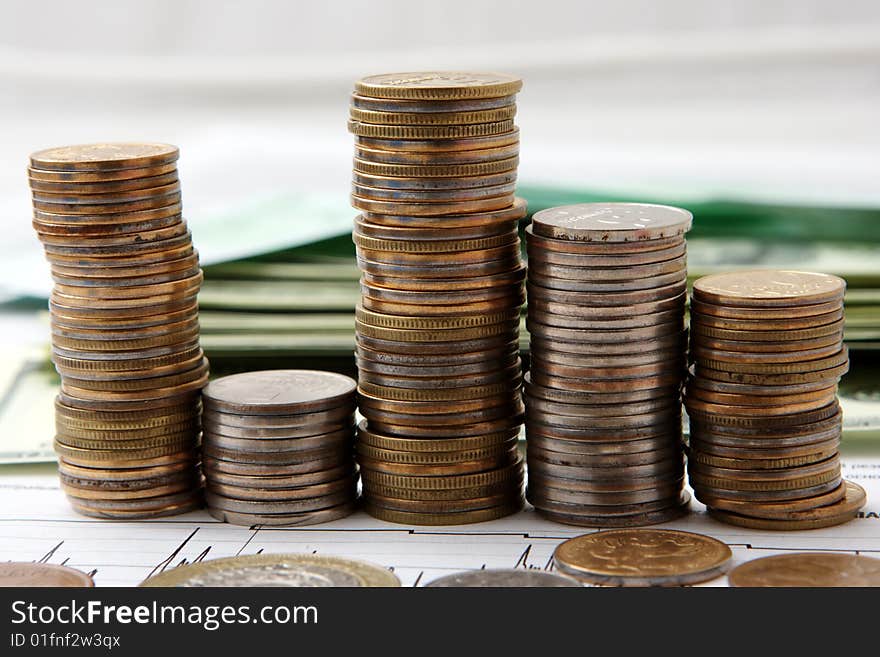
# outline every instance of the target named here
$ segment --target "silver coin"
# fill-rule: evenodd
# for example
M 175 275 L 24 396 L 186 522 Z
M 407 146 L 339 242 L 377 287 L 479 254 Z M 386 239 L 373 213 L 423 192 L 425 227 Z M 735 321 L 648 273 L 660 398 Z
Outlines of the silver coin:
M 582 587 L 580 583 L 572 578 L 562 575 L 539 570 L 517 569 L 483 569 L 456 573 L 437 578 L 424 586 L 431 587 L 505 587 L 512 588 L 535 587 Z
M 395 575 L 385 568 L 365 562 L 337 557 L 308 554 L 260 554 L 219 559 L 181 566 L 152 577 L 141 583 L 141 587 L 400 587 L 400 581 Z

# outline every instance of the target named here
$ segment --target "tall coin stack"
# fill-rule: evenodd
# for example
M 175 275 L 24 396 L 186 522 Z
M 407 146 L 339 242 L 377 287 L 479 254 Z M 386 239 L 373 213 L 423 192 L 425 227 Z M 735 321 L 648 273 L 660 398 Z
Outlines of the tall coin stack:
M 838 453 L 843 419 L 836 395 L 839 378 L 848 370 L 848 354 L 843 342 L 845 281 L 835 276 L 807 272 L 767 270 L 720 274 L 699 278 L 694 285 L 691 304 L 691 359 L 693 364 L 684 399 L 690 421 L 689 478 L 696 495 L 720 521 L 760 529 L 805 529 L 835 525 L 852 519 L 865 502 L 865 492 L 855 484 L 842 480 Z
M 687 509 L 688 497 L 683 491 L 681 388 L 685 373 L 686 233 L 693 219 L 689 212 L 674 207 L 621 203 L 595 203 L 554 208 L 536 213 L 526 231 L 528 255 L 528 326 L 531 342 L 531 365 L 525 385 L 528 474 L 528 499 L 542 515 L 560 522 L 591 527 L 619 527 L 655 524 L 680 516 Z
M 223 521 L 243 525 L 306 525 L 326 522 L 347 516 L 353 511 L 357 493 L 357 476 L 353 452 L 355 428 L 356 381 L 336 373 L 306 370 L 270 370 L 243 373 L 219 378 L 210 382 L 203 392 L 203 467 L 206 483 L 206 500 L 210 514 Z
M 189 510 L 201 504 L 199 463 L 200 413 L 199 390 L 208 380 L 208 364 L 200 348 L 197 297 L 203 277 L 182 212 L 177 168 L 178 148 L 169 145 L 130 143 L 63 147 L 33 153 L 28 171 L 33 197 L 33 225 L 43 244 L 55 284 L 50 299 L 53 362 L 63 381 L 56 402 L 56 449 L 62 487 L 77 512 L 98 517 L 131 518 L 167 515 Z
M 353 233 L 361 274 L 362 301 L 356 317 L 360 412 L 367 419 L 360 427 L 357 449 L 366 510 L 377 518 L 400 523 L 438 525 L 476 522 L 509 515 L 522 507 L 522 467 L 516 448 L 523 410 L 519 394 L 521 379 L 518 338 L 524 275 L 517 226 L 526 213 L 525 203 L 514 196 L 519 147 L 515 100 L 522 81 L 506 75 L 461 73 L 405 73 L 367 77 L 358 82 L 352 99 L 349 129 L 356 136 L 352 204 L 360 213 Z

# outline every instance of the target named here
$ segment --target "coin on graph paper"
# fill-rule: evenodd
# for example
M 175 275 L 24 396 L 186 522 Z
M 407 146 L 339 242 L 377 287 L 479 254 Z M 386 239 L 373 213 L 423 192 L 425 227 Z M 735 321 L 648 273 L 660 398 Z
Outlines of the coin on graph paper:
M 523 569 L 482 569 L 460 572 L 440 577 L 426 584 L 425 587 L 507 587 L 512 588 L 535 587 L 582 587 L 578 581 L 570 577 L 541 570 Z
M 94 587 L 94 582 L 89 575 L 73 568 L 59 565 L 29 562 L 9 562 L 0 564 L 0 587 Z
M 141 583 L 141 587 L 400 587 L 400 580 L 387 568 L 362 561 L 338 557 L 309 554 L 258 554 L 218 559 L 180 566 L 149 578 Z
M 790 553 L 756 559 L 742 564 L 731 571 L 728 576 L 729 585 L 736 587 L 880 587 L 880 559 L 859 555 L 822 552 L 820 553 Z
M 598 584 L 625 586 L 680 586 L 709 580 L 724 574 L 732 557 L 731 549 L 722 542 L 710 537 L 689 532 L 660 529 L 621 529 L 598 532 L 570 539 L 560 544 L 554 552 L 553 559 L 558 570 L 581 580 Z

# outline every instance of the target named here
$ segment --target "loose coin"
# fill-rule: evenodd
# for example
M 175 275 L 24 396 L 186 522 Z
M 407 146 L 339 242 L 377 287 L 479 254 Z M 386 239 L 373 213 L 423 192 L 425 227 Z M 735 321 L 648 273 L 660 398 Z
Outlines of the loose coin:
M 738 566 L 728 574 L 728 582 L 733 587 L 880 587 L 880 559 L 866 556 L 825 552 L 815 553 L 793 553 L 770 556 L 752 560 Z
M 729 547 L 716 539 L 694 533 L 660 529 L 624 529 L 598 532 L 567 540 L 557 547 L 553 556 L 554 563 L 560 571 L 591 583 L 621 586 L 681 586 L 714 579 L 725 572 L 733 555 Z

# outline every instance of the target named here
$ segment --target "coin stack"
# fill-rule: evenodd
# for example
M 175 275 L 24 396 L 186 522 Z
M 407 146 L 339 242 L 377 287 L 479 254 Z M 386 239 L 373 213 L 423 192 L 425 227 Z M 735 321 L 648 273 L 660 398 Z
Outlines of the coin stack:
M 202 503 L 198 450 L 200 431 L 199 390 L 208 380 L 208 364 L 200 348 L 197 297 L 203 277 L 181 209 L 181 197 L 176 164 L 179 149 L 166 144 L 98 144 L 56 148 L 33 153 L 28 171 L 34 206 L 33 225 L 43 244 L 55 284 L 50 299 L 53 362 L 61 377 L 61 391 L 56 400 L 56 448 L 62 487 L 76 510 L 89 516 L 127 518 L 168 515 L 192 509 Z
M 214 380 L 203 390 L 203 467 L 206 483 L 206 498 L 210 514 L 223 521 L 243 525 L 305 525 L 326 522 L 347 516 L 353 511 L 357 493 L 357 475 L 353 454 L 355 426 L 355 381 L 337 373 L 307 370 L 268 370 L 231 375 Z
M 685 373 L 686 232 L 693 221 L 689 211 L 665 206 L 622 203 L 593 203 L 554 208 L 536 213 L 526 231 L 529 266 L 527 327 L 530 333 L 531 365 L 525 384 L 528 475 L 528 499 L 542 515 L 559 522 L 594 527 L 618 527 L 654 524 L 683 515 L 689 499 L 683 491 L 681 388 Z
M 405 73 L 369 77 L 358 81 L 352 100 L 349 129 L 356 136 L 352 205 L 361 212 L 353 233 L 361 275 L 362 301 L 356 316 L 360 411 L 367 420 L 360 427 L 357 450 L 367 511 L 378 518 L 394 522 L 433 525 L 477 522 L 507 515 L 522 507 L 522 466 L 515 447 L 524 412 L 519 395 L 521 380 L 518 340 L 524 276 L 517 226 L 526 209 L 523 201 L 514 197 L 520 135 L 513 121 L 521 80 L 506 75 L 459 73 Z
M 690 482 L 698 499 L 708 506 L 711 514 L 723 522 L 761 529 L 804 529 L 836 525 L 852 519 L 865 502 L 865 493 L 859 486 L 842 480 L 838 453 L 843 419 L 837 399 L 837 383 L 848 368 L 848 354 L 843 342 L 845 281 L 835 276 L 810 272 L 760 270 L 706 276 L 695 281 L 691 304 L 691 371 L 684 399 L 690 422 L 688 470 Z

